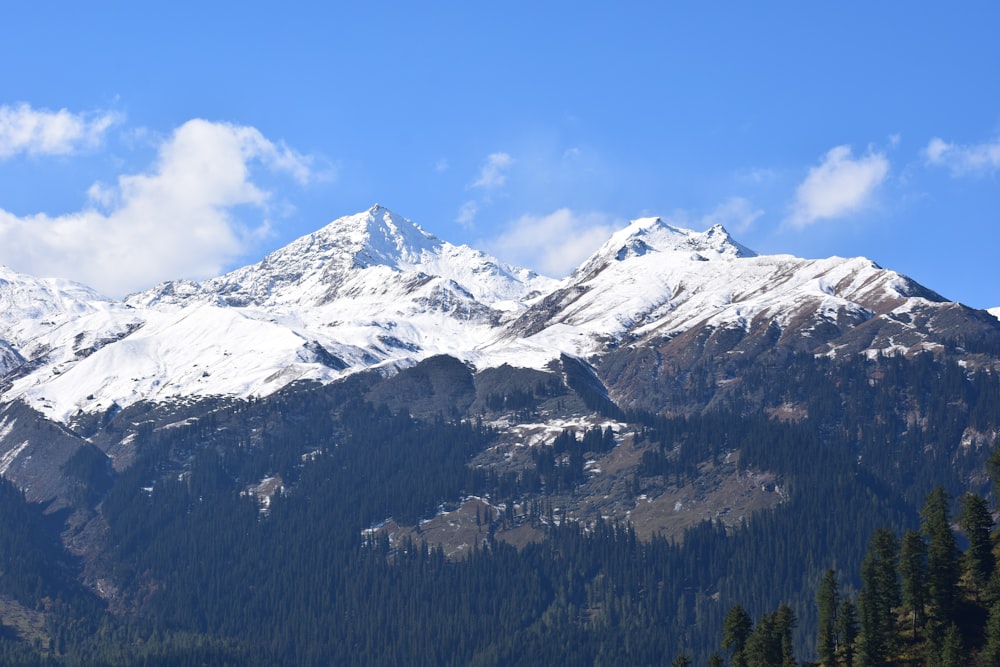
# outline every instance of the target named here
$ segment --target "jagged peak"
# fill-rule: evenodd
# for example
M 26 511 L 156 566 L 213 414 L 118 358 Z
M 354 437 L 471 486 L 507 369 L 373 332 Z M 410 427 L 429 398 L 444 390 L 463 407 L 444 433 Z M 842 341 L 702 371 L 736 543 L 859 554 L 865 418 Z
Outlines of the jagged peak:
M 97 303 L 108 304 L 111 300 L 87 286 L 80 283 L 60 278 L 41 278 L 18 272 L 5 265 L 0 265 L 0 319 L 11 320 L 42 317 L 54 312 L 63 311 L 79 312 L 94 308 Z
M 367 210 L 338 218 L 324 226 L 268 254 L 263 260 L 201 283 L 160 285 L 139 295 L 130 295 L 128 303 L 169 306 L 195 300 L 233 306 L 260 305 L 267 303 L 328 303 L 339 294 L 339 289 L 384 291 L 387 280 L 407 281 L 406 275 L 429 277 L 460 283 L 463 292 L 487 304 L 519 301 L 527 294 L 548 289 L 555 282 L 527 270 L 505 264 L 482 251 L 463 245 L 453 245 L 425 231 L 414 222 L 377 203 Z
M 616 232 L 587 260 L 573 274 L 578 278 L 592 275 L 612 262 L 621 262 L 653 252 L 686 253 L 690 259 L 699 261 L 752 257 L 758 254 L 737 242 L 722 225 L 716 224 L 701 232 L 669 224 L 660 217 L 644 217 L 632 221 L 625 227 Z
M 336 219 L 320 229 L 295 241 L 271 255 L 308 252 L 321 252 L 329 255 L 330 260 L 348 262 L 358 266 L 370 266 L 382 263 L 397 268 L 401 264 L 415 263 L 423 252 L 430 251 L 442 245 L 441 240 L 425 231 L 415 223 L 378 204 L 365 211 Z
M 711 251 L 725 257 L 749 257 L 756 256 L 755 252 L 735 241 L 729 232 L 720 224 L 716 224 L 701 232 L 669 224 L 659 217 L 634 219 L 628 226 L 613 235 L 601 250 L 608 249 L 617 254 L 618 250 L 637 240 L 642 240 L 644 244 L 661 252 L 677 251 L 684 252 L 697 251 Z

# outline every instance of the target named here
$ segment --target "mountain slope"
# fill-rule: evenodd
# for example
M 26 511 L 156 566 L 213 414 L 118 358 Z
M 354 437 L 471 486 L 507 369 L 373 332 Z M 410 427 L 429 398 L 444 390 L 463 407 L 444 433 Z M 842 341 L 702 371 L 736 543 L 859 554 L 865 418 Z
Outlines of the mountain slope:
M 115 613 L 142 622 L 176 648 L 177 662 L 192 661 L 191 643 L 204 640 L 215 662 L 329 664 L 358 661 L 357 646 L 369 646 L 372 664 L 395 663 L 421 645 L 430 663 L 565 662 L 568 644 L 580 662 L 654 663 L 682 650 L 694 651 L 700 665 L 717 646 L 726 607 L 738 601 L 757 615 L 783 601 L 793 605 L 806 658 L 815 644 L 815 583 L 830 564 L 855 572 L 873 529 L 915 527 L 921 498 L 933 487 L 984 492 L 988 457 L 1000 441 L 1000 321 L 985 311 L 969 310 L 863 258 L 814 260 L 755 254 L 718 227 L 695 233 L 649 217 L 622 229 L 563 282 L 549 282 L 470 249 L 447 244 L 379 207 L 338 221 L 255 264 L 203 283 L 177 281 L 115 303 L 78 286 L 10 274 L 0 353 L 0 471 L 50 514 L 52 543 L 62 541 L 67 578 L 84 583 Z M 93 661 L 96 647 L 118 649 L 122 665 L 162 650 L 146 635 L 121 634 L 99 604 L 93 613 L 44 620 L 80 652 Z M 48 613 L 42 589 L 29 580 L 22 606 Z M 386 620 L 385 609 L 413 608 L 412 618 Z M 402 631 L 386 641 L 385 622 Z M 0 628 L 0 656 L 11 638 Z
M 77 284 L 0 272 L 0 389 L 3 402 L 21 400 L 60 424 L 142 402 L 167 402 L 214 396 L 266 396 L 296 381 L 329 382 L 371 368 L 387 376 L 437 355 L 448 355 L 479 369 L 509 366 L 547 371 L 577 358 L 603 387 L 594 391 L 621 405 L 653 410 L 701 409 L 747 365 L 764 355 L 912 353 L 953 348 L 973 362 L 989 362 L 991 350 L 1000 349 L 1000 322 L 983 312 L 970 310 L 864 258 L 807 260 L 785 255 L 759 255 L 736 242 L 720 225 L 700 233 L 672 226 L 657 217 L 637 220 L 618 232 L 566 279 L 558 282 L 503 263 L 479 251 L 440 240 L 409 221 L 377 205 L 367 211 L 341 218 L 250 265 L 205 282 L 173 281 L 115 303 Z M 690 392 L 691 371 L 698 370 L 714 389 Z
M 3 302 L 6 327 L 0 340 L 0 369 L 5 377 L 7 399 L 20 398 L 60 422 L 76 414 L 103 411 L 114 405 L 124 407 L 140 400 L 163 401 L 192 396 L 229 395 L 239 397 L 266 395 L 298 379 L 328 382 L 346 373 L 389 364 L 407 366 L 424 357 L 476 348 L 502 323 L 555 281 L 504 264 L 478 250 L 446 243 L 378 205 L 368 211 L 341 218 L 267 256 L 263 261 L 200 284 L 189 281 L 169 282 L 116 304 L 78 285 L 12 276 Z M 113 339 L 121 344 L 103 349 Z
M 147 292 L 128 297 L 130 303 L 148 305 L 165 301 L 174 303 L 198 299 L 235 306 L 320 306 L 366 294 L 400 295 L 431 282 L 440 290 L 450 291 L 455 298 L 493 307 L 514 306 L 528 296 L 548 289 L 554 281 L 528 271 L 506 265 L 480 251 L 464 246 L 455 246 L 428 233 L 412 222 L 376 204 L 366 212 L 340 218 L 314 233 L 305 236 L 270 254 L 260 262 L 207 281 L 200 285 L 167 283 Z
M 618 401 L 659 411 L 666 405 L 666 397 L 652 385 L 664 386 L 663 376 L 682 374 L 711 359 L 723 370 L 734 358 L 746 363 L 766 352 L 805 352 L 824 355 L 883 352 L 908 354 L 941 348 L 948 340 L 962 336 L 1000 338 L 1000 328 L 981 313 L 951 302 L 898 273 L 884 269 L 865 258 L 802 259 L 786 255 L 759 256 L 733 240 L 721 226 L 700 233 L 677 229 L 658 219 L 642 219 L 617 233 L 550 295 L 528 308 L 509 328 L 497 347 L 520 348 L 522 358 L 544 357 L 557 349 L 595 360 Z

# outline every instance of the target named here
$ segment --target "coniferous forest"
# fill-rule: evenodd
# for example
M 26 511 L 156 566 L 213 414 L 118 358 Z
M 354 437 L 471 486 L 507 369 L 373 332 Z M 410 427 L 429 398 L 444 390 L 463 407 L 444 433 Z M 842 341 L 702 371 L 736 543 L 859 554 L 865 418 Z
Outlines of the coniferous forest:
M 790 359 L 744 368 L 741 380 L 705 400 L 703 410 L 672 414 L 620 410 L 594 393 L 581 376 L 484 397 L 469 408 L 412 414 L 388 394 L 378 377 L 360 376 L 331 386 L 296 386 L 266 399 L 203 403 L 165 429 L 138 405 L 106 417 L 102 433 L 135 429 L 130 465 L 115 471 L 100 447 L 81 448 L 63 468 L 73 485 L 70 505 L 56 509 L 30 504 L 12 484 L 0 480 L 0 661 L 4 665 L 534 665 L 747 665 L 1000 665 L 1000 582 L 994 526 L 1000 458 L 1000 378 L 926 353 L 913 358 Z M 645 450 L 634 474 L 635 492 L 658 480 L 696 480 L 700 464 L 738 451 L 740 469 L 769 471 L 780 478 L 786 500 L 733 525 L 708 520 L 677 535 L 639 536 L 627 520 L 559 521 L 548 511 L 487 513 L 463 557 L 448 557 L 440 546 L 420 539 L 419 525 L 446 506 L 472 496 L 542 509 L 550 493 L 573 494 L 587 474 L 582 461 L 613 449 L 626 439 Z M 520 472 L 502 477 L 470 462 L 498 441 L 497 412 L 528 415 L 544 401 L 563 400 L 559 392 L 620 424 L 617 428 L 562 434 L 537 447 Z M 545 537 L 515 545 L 495 537 L 502 527 L 530 519 Z M 262 502 L 248 487 L 261 479 L 280 479 L 283 490 Z M 380 526 L 388 517 L 418 530 L 394 541 Z M 799 405 L 795 418 L 777 418 L 769 407 Z

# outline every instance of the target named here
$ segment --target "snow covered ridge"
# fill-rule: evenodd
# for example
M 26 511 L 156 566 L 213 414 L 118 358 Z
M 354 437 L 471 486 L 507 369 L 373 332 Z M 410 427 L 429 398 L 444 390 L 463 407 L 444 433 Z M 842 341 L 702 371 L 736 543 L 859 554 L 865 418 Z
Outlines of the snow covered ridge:
M 250 265 L 204 282 L 172 281 L 115 302 L 73 282 L 37 279 L 0 268 L 0 403 L 21 399 L 51 418 L 65 423 L 77 414 L 101 412 L 141 401 L 169 401 L 187 397 L 267 395 L 297 380 L 332 381 L 351 373 L 374 368 L 389 374 L 439 353 L 454 356 L 481 369 L 503 365 L 542 368 L 564 353 L 595 360 L 610 351 L 656 344 L 695 330 L 740 330 L 747 336 L 762 326 L 818 338 L 826 321 L 843 333 L 872 319 L 889 322 L 900 335 L 863 344 L 908 350 L 923 343 L 925 310 L 948 306 L 942 297 L 863 258 L 808 260 L 787 256 L 761 256 L 736 242 L 720 225 L 700 233 L 672 226 L 657 218 L 643 218 L 620 230 L 566 279 L 557 281 L 502 262 L 478 250 L 440 240 L 413 223 L 377 205 L 366 211 L 339 219 Z
M 164 300 L 174 303 L 196 300 L 239 306 L 324 305 L 340 298 L 354 298 L 363 293 L 377 291 L 378 284 L 387 281 L 405 286 L 422 281 L 436 282 L 486 306 L 520 301 L 532 293 L 548 291 L 556 282 L 528 270 L 509 266 L 482 252 L 466 246 L 455 246 L 426 232 L 414 223 L 376 204 L 368 211 L 338 219 L 314 233 L 307 235 L 268 255 L 260 262 L 199 284 L 188 281 L 166 283 L 151 290 L 127 298 L 128 303 L 150 305 Z
M 987 313 L 988 312 L 1000 320 L 1000 307 L 996 307 L 994 308 L 988 309 Z

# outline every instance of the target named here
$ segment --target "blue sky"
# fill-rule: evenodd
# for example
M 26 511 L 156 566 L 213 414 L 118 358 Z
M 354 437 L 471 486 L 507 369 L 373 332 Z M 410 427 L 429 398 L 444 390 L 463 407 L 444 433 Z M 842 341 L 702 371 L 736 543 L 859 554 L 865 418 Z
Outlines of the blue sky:
M 1000 11 L 998 3 L 587 3 L 354 3 L 358 8 L 324 3 L 168 3 L 7 3 L 0 23 L 0 262 L 24 272 L 75 278 L 116 297 L 174 277 L 204 278 L 249 262 L 334 219 L 382 203 L 446 240 L 480 246 L 507 261 L 560 277 L 629 219 L 653 214 L 696 230 L 720 222 L 741 242 L 759 251 L 812 257 L 865 255 L 971 307 L 1000 306 L 1000 282 L 994 267 L 1000 244 Z

